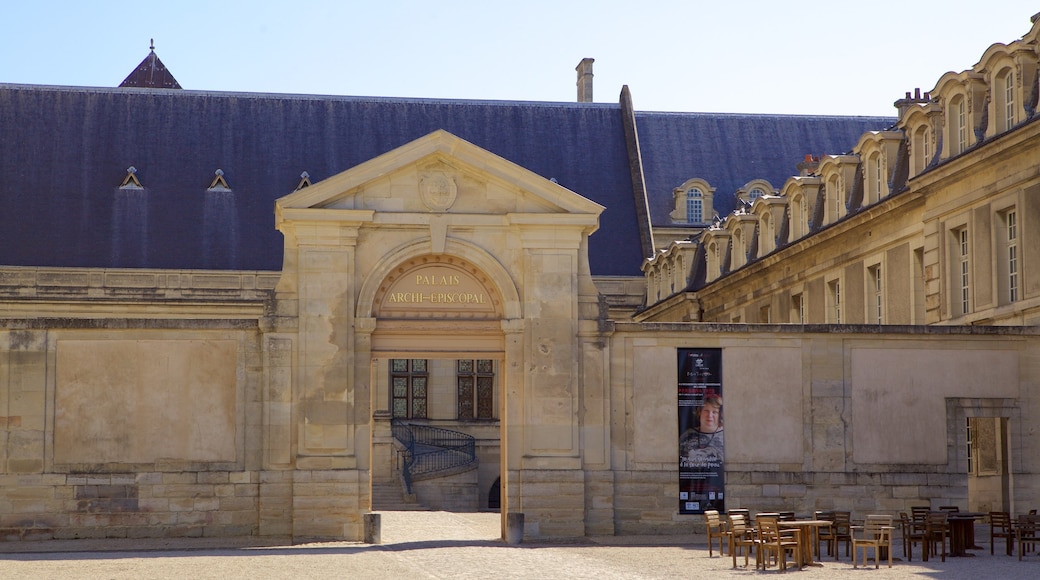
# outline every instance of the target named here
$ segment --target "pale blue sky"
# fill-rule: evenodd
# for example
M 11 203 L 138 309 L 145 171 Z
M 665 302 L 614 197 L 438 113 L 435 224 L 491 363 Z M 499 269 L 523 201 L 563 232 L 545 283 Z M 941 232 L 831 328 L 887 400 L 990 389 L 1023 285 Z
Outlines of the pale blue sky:
M 945 71 L 969 69 L 992 43 L 1014 41 L 1030 30 L 1030 18 L 1040 6 L 1027 0 L 917 2 L 885 0 L 842 3 L 734 0 L 722 2 L 639 0 L 621 1 L 526 0 L 522 2 L 386 0 L 365 2 L 318 0 L 267 2 L 262 0 L 86 1 L 25 0 L 0 8 L 0 83 L 116 87 L 148 53 L 149 38 L 155 38 L 156 52 L 185 89 L 224 91 L 539 101 L 575 101 L 575 65 L 584 57 L 595 58 L 595 102 L 617 102 L 622 85 L 629 85 L 638 110 L 800 114 L 894 115 L 893 102 L 916 87 L 929 91 Z

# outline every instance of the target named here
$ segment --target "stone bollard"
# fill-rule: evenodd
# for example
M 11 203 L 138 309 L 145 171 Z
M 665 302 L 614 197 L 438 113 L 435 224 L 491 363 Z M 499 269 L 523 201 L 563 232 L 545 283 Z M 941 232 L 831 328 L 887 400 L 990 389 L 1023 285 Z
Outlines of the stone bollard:
M 364 542 L 370 544 L 381 544 L 381 514 L 377 513 L 368 513 L 364 515 Z
M 518 545 L 523 541 L 525 514 L 521 512 L 511 512 L 506 514 L 506 543 L 512 545 Z

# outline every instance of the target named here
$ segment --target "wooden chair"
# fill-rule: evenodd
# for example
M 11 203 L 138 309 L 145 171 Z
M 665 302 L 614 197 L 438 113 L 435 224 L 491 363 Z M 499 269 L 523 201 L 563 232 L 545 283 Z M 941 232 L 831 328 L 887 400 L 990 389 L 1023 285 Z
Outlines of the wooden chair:
M 924 541 L 925 547 L 923 560 L 928 561 L 930 555 L 935 555 L 935 544 L 938 542 L 941 546 L 941 553 L 942 561 L 945 562 L 947 551 L 946 544 L 949 533 L 948 516 L 947 512 L 937 511 L 933 511 L 928 513 L 925 519 L 925 537 Z
M 1037 515 L 1037 510 L 1035 509 L 1031 509 L 1028 511 L 1028 515 L 1033 516 Z M 1033 551 L 1034 546 L 1026 546 L 1026 553 Z
M 1031 547 L 1035 549 L 1037 544 L 1040 543 L 1040 516 L 1034 515 L 1020 515 L 1015 530 L 1015 539 L 1018 545 L 1018 558 L 1021 562 L 1023 554 L 1027 551 L 1027 547 Z
M 826 544 L 828 548 L 827 555 L 835 555 L 836 548 L 835 546 L 836 542 L 833 525 L 835 515 L 833 511 L 826 511 L 818 510 L 814 512 L 814 519 L 824 521 L 829 521 L 833 523 L 830 527 L 820 527 L 816 534 L 816 553 L 822 558 L 821 544 Z
M 899 514 L 900 518 L 904 552 L 904 557 L 906 557 L 908 562 L 912 560 L 912 550 L 915 543 L 921 545 L 923 558 L 925 548 L 924 544 L 925 540 L 925 528 L 923 522 L 916 522 L 911 519 L 905 511 Z
M 720 556 L 724 556 L 724 542 L 728 533 L 724 524 L 717 510 L 705 510 L 704 515 L 707 533 L 709 552 L 709 557 L 713 557 L 713 549 L 714 539 L 718 537 L 719 543 Z
M 757 549 L 757 541 L 755 537 L 755 530 L 748 525 L 745 517 L 741 514 L 730 514 L 729 519 L 728 530 L 729 550 L 731 554 L 733 562 L 733 567 L 737 568 L 737 554 L 742 548 L 745 559 L 744 567 L 748 567 L 749 555 L 751 550 L 756 548 L 756 569 L 760 559 Z
M 930 506 L 911 506 L 911 518 L 915 521 L 924 522 L 928 514 L 931 510 Z
M 794 511 L 779 511 L 778 514 L 778 519 L 781 521 L 793 521 L 797 519 Z
M 1006 543 L 1006 555 L 1012 555 L 1015 536 L 1009 512 L 989 512 L 990 528 L 991 555 L 995 554 L 995 538 L 1003 538 Z
M 889 568 L 892 567 L 892 517 L 887 515 L 867 515 L 863 526 L 854 526 L 852 530 L 863 530 L 859 538 L 853 532 L 852 545 L 854 569 L 857 565 L 858 548 L 863 550 L 863 563 L 866 568 L 868 549 L 874 548 L 875 569 L 879 568 L 880 551 L 883 547 L 887 548 Z
M 760 552 L 763 569 L 768 567 L 771 555 L 775 555 L 780 570 L 787 570 L 787 559 L 786 555 L 788 551 L 792 552 L 793 560 L 800 570 L 803 560 L 802 547 L 796 530 L 780 530 L 777 518 L 758 516 L 758 548 Z
M 846 556 L 850 556 L 850 548 L 852 540 L 851 523 L 851 512 L 847 511 L 835 511 L 832 527 L 834 536 L 834 555 L 836 560 L 840 559 L 838 549 L 841 542 L 845 542 L 846 552 Z
M 751 517 L 750 510 L 746 509 L 730 509 L 727 511 L 727 515 L 742 515 L 747 526 L 752 526 L 753 524 Z

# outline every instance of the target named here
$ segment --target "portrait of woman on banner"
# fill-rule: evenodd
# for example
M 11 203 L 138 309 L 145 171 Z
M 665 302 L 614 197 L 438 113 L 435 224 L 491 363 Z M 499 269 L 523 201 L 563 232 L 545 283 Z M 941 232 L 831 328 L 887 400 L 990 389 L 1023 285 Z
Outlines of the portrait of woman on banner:
M 724 439 L 722 409 L 722 397 L 717 394 L 709 394 L 704 397 L 703 405 L 698 408 L 695 414 L 695 424 L 684 431 L 680 437 L 680 464 L 697 470 L 704 469 L 715 469 L 720 468 L 723 460 Z

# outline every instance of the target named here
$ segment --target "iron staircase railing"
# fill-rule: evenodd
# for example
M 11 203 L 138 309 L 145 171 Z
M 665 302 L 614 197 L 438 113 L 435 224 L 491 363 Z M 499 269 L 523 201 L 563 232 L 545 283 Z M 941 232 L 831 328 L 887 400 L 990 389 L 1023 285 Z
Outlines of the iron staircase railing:
M 398 452 L 401 456 L 401 470 L 407 493 L 412 494 L 412 481 L 426 478 L 433 474 L 462 468 L 476 463 L 475 438 L 465 433 L 442 428 L 410 423 L 405 419 L 394 418 L 391 423 L 393 437 L 405 448 Z

